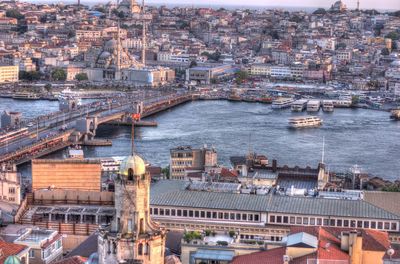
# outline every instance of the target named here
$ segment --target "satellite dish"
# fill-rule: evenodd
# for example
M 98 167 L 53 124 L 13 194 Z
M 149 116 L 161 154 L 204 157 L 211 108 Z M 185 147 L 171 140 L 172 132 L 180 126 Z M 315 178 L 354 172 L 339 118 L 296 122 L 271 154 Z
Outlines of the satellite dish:
M 394 254 L 395 253 L 394 249 L 390 248 L 387 250 L 387 255 L 391 258 Z

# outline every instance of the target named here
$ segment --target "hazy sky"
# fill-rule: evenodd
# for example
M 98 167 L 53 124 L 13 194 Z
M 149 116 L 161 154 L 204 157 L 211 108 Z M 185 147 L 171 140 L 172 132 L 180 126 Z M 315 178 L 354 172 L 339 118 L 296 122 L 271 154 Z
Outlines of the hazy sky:
M 148 3 L 167 4 L 179 4 L 208 5 L 228 5 L 251 6 L 251 5 L 258 6 L 282 6 L 305 7 L 330 7 L 336 0 L 280 0 L 245 0 L 247 1 L 239 0 L 201 0 L 203 1 L 195 0 L 144 0 Z M 391 9 L 400 10 L 400 0 L 360 0 L 360 9 L 369 9 L 373 8 L 383 10 L 387 10 Z M 24 0 L 26 1 L 35 3 L 36 2 L 65 2 L 63 3 L 76 2 L 72 0 Z M 342 0 L 349 8 L 355 8 L 358 0 Z M 92 3 L 108 2 L 111 0 L 81 0 L 81 3 Z M 115 2 L 118 0 L 113 0 L 111 1 Z M 136 1 L 141 2 L 141 0 Z

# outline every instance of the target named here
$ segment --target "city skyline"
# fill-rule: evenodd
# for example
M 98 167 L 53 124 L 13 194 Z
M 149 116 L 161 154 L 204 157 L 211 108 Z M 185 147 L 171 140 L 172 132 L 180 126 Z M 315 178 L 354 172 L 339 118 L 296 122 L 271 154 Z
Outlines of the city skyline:
M 301 4 L 292 0 L 281 0 L 278 5 L 275 1 L 249 0 L 244 5 L 243 2 L 239 0 L 222 0 L 197 2 L 193 0 L 186 0 L 182 1 L 178 0 L 170 0 L 166 1 L 154 0 L 149 0 L 145 3 L 159 5 L 183 5 L 206 6 L 226 6 L 249 7 L 262 7 L 305 8 L 328 8 L 336 1 L 328 0 L 306 0 L 301 2 Z M 400 9 L 396 0 L 383 0 L 378 3 L 373 0 L 364 0 L 360 2 L 360 9 L 367 9 L 392 10 Z M 63 1 L 47 0 L 28 0 L 25 2 L 36 3 L 59 3 L 61 2 L 68 3 L 77 2 L 70 0 Z M 347 5 L 348 8 L 353 9 L 357 8 L 357 0 L 343 1 L 343 3 Z M 103 0 L 99 1 L 89 0 L 84 0 L 80 3 L 90 5 L 110 2 Z

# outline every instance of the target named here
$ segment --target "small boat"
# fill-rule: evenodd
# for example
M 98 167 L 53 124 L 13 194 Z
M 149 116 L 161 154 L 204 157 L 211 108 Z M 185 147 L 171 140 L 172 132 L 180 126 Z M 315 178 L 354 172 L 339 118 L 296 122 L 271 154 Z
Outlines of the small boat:
M 289 127 L 292 128 L 305 128 L 318 127 L 322 125 L 323 121 L 321 118 L 313 116 L 307 116 L 305 117 L 297 117 L 289 119 Z
M 400 120 L 400 109 L 395 109 L 391 111 L 391 116 L 389 117 L 395 120 Z

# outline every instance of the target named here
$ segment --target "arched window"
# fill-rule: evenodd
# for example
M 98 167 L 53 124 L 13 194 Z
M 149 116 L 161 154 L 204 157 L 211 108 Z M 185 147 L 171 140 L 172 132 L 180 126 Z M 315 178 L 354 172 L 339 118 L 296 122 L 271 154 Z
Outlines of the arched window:
M 149 243 L 146 243 L 145 251 L 144 254 L 146 255 L 150 255 L 150 247 Z
M 143 255 L 143 244 L 141 243 L 139 243 L 138 248 L 138 255 Z
M 128 170 L 128 179 L 129 181 L 133 181 L 133 170 L 134 169 L 130 168 Z

